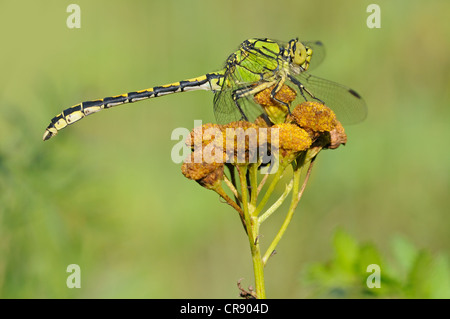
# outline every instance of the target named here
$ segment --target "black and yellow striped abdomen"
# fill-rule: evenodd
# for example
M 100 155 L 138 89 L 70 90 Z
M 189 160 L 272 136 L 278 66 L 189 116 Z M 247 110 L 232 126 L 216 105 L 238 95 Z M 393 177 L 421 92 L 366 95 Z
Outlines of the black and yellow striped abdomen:
M 69 125 L 74 123 L 91 114 L 119 105 L 127 103 L 132 103 L 146 99 L 152 98 L 174 93 L 198 90 L 208 90 L 215 91 L 220 90 L 223 80 L 223 72 L 214 72 L 194 78 L 161 86 L 157 86 L 152 88 L 104 98 L 90 101 L 83 102 L 66 109 L 52 119 L 45 132 L 43 138 L 44 141 L 49 139 L 58 133 L 58 131 Z

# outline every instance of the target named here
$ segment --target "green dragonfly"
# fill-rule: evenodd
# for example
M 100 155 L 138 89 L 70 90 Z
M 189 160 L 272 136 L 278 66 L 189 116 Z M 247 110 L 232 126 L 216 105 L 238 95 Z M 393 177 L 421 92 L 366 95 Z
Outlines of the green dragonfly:
M 290 84 L 298 93 L 299 98 L 305 100 L 316 100 L 324 103 L 336 113 L 338 119 L 345 124 L 360 122 L 366 117 L 367 111 L 365 102 L 357 92 L 343 85 L 311 75 L 307 70 L 320 64 L 324 56 L 324 49 L 321 41 L 311 42 L 301 42 L 297 39 L 293 39 L 287 42 L 281 42 L 263 38 L 255 38 L 244 41 L 235 52 L 230 55 L 226 61 L 224 68 L 219 71 L 205 74 L 198 77 L 147 89 L 80 103 L 68 108 L 53 118 L 44 133 L 43 140 L 47 140 L 54 136 L 63 128 L 78 121 L 86 116 L 121 104 L 130 103 L 174 93 L 198 90 L 208 90 L 214 93 L 214 112 L 218 123 L 223 124 L 239 120 L 252 121 L 264 112 L 262 108 L 253 101 L 252 96 L 264 90 L 272 87 L 270 96 L 281 104 L 287 104 L 274 98 L 276 94 L 284 84 Z

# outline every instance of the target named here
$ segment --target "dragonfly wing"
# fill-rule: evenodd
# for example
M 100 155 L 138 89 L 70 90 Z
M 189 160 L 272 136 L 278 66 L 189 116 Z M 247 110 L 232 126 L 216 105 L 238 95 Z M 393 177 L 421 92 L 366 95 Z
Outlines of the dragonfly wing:
M 361 122 L 367 117 L 367 107 L 365 102 L 357 92 L 350 88 L 340 84 L 314 76 L 306 72 L 304 72 L 294 76 L 295 80 L 300 83 L 316 98 L 323 102 L 336 113 L 337 119 L 344 124 L 352 124 Z M 306 91 L 302 91 L 307 100 L 314 101 L 315 99 L 309 95 Z M 297 91 L 300 91 L 297 84 L 293 83 L 296 87 Z M 299 94 L 300 98 L 303 95 Z
M 240 90 L 244 90 L 250 88 L 260 85 L 266 82 L 263 78 L 265 73 L 273 74 L 273 70 L 277 68 L 278 63 L 275 57 L 260 55 L 250 51 L 241 60 L 237 61 L 232 65 L 228 65 L 228 69 L 225 73 L 221 90 L 215 94 L 214 101 L 214 112 L 218 123 L 223 124 L 244 119 L 233 98 L 233 93 Z M 252 122 L 260 115 L 264 113 L 261 107 L 253 101 L 253 96 L 245 96 L 238 99 L 237 102 L 248 120 Z
M 256 84 L 252 83 L 247 85 L 240 85 L 233 88 L 227 88 L 216 93 L 214 97 L 214 111 L 216 119 L 218 124 L 226 124 L 234 121 L 238 121 L 243 119 L 243 117 L 233 98 L 233 91 L 237 89 L 245 88 Z M 253 96 L 247 96 L 241 98 L 237 101 L 239 105 L 249 121 L 252 122 L 260 115 L 264 112 L 260 106 L 256 104 L 253 100 Z
M 228 89 L 229 90 L 222 90 L 215 93 L 213 102 L 214 106 L 214 113 L 218 124 L 225 124 L 231 122 L 240 120 L 242 116 L 239 110 L 234 103 L 232 96 L 232 90 Z
M 303 43 L 303 45 L 310 47 L 313 51 L 310 64 L 309 65 L 308 70 L 310 70 L 314 69 L 321 64 L 325 57 L 325 49 L 323 43 L 320 41 L 306 41 L 301 43 Z

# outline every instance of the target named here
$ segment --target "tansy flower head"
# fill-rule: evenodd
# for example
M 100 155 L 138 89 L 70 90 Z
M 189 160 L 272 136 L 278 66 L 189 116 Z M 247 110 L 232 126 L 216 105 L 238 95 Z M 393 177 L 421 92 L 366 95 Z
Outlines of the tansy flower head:
M 224 151 L 227 156 L 227 162 L 234 163 L 243 163 L 256 162 L 256 159 L 259 141 L 258 131 L 259 127 L 253 123 L 245 121 L 237 121 L 224 125 L 223 124 L 224 144 Z
M 209 163 L 205 162 L 195 163 L 195 152 L 193 152 L 185 161 L 182 165 L 181 169 L 184 176 L 189 179 L 197 181 L 201 185 L 205 187 L 210 189 L 212 188 L 223 179 L 224 164 L 222 163 L 213 162 Z
M 279 128 L 279 148 L 283 157 L 285 157 L 291 154 L 306 150 L 311 146 L 312 141 L 309 135 L 305 130 L 301 128 L 296 125 L 288 123 L 283 123 L 272 126 L 273 129 Z
M 199 127 L 194 128 L 190 133 L 185 142 L 185 144 L 193 150 L 197 147 L 203 147 L 207 145 L 211 142 L 222 138 L 219 133 L 221 133 L 222 127 L 221 125 L 211 123 L 207 123 Z
M 293 89 L 286 85 L 283 85 L 279 91 L 275 95 L 275 99 L 271 99 L 271 93 L 275 86 L 274 85 L 254 95 L 254 101 L 258 104 L 264 107 L 267 106 L 282 106 L 283 104 L 277 101 L 281 101 L 289 105 L 296 97 L 296 93 Z
M 346 145 L 347 141 L 347 136 L 345 132 L 344 128 L 338 120 L 335 128 L 331 131 L 330 132 L 330 142 L 327 148 L 331 149 L 335 149 L 341 145 L 342 144 Z
M 296 97 L 296 93 L 293 89 L 286 85 L 283 85 L 279 91 L 275 95 L 273 99 L 271 96 L 272 92 L 276 85 L 274 85 L 254 95 L 254 101 L 258 104 L 264 108 L 265 112 L 272 123 L 278 124 L 279 123 L 283 123 L 289 113 L 289 107 L 291 103 Z
M 310 132 L 311 131 L 315 133 L 318 132 L 328 132 L 334 129 L 337 123 L 336 116 L 333 111 L 321 103 L 317 102 L 307 101 L 309 102 L 304 102 L 297 106 L 292 112 L 292 117 L 293 121 L 306 130 Z

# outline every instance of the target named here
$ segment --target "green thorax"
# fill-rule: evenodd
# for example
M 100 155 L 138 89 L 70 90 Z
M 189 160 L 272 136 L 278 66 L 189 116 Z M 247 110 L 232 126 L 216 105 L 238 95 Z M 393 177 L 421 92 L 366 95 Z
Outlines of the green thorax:
M 227 86 L 232 86 L 249 83 L 257 83 L 262 80 L 267 81 L 274 80 L 282 70 L 287 70 L 289 66 L 288 56 L 284 55 L 285 49 L 277 43 L 268 39 L 250 39 L 243 42 L 237 51 L 233 53 L 228 57 L 225 68 L 225 80 Z

